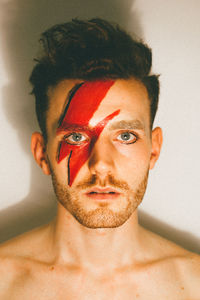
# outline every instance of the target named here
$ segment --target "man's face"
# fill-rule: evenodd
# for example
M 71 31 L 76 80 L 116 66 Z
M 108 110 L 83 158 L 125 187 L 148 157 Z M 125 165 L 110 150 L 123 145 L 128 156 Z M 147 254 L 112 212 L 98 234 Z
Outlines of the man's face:
M 129 80 L 83 82 L 76 80 L 64 80 L 55 87 L 49 90 L 50 107 L 47 116 L 47 131 L 48 135 L 47 152 L 55 192 L 60 203 L 83 225 L 90 228 L 103 228 L 120 226 L 131 216 L 142 200 L 146 187 L 149 169 L 151 165 L 151 157 L 152 149 L 150 123 L 150 107 L 146 88 L 139 82 L 132 79 Z

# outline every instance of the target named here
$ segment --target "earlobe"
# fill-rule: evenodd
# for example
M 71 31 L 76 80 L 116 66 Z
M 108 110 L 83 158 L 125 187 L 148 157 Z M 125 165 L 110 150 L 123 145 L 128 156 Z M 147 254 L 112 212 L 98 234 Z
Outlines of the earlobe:
M 42 134 L 38 132 L 34 132 L 32 135 L 31 142 L 31 150 L 34 157 L 37 163 L 42 169 L 44 174 L 49 175 L 51 174 L 46 155 L 46 149 L 44 139 Z
M 156 127 L 152 132 L 152 146 L 150 162 L 150 169 L 153 169 L 154 166 L 159 157 L 162 145 L 163 140 L 162 129 L 160 127 Z

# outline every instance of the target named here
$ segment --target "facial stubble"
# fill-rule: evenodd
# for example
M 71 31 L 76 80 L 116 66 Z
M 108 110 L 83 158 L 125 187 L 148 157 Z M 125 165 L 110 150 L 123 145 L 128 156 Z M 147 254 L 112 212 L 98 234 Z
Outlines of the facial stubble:
M 108 175 L 104 180 L 100 180 L 96 175 L 93 175 L 89 178 L 73 187 L 69 187 L 60 183 L 57 178 L 53 170 L 51 170 L 52 178 L 53 185 L 56 196 L 58 200 L 71 215 L 82 225 L 88 228 L 113 228 L 118 227 L 124 224 L 131 216 L 137 208 L 141 202 L 144 196 L 146 189 L 148 179 L 149 169 L 145 174 L 142 179 L 137 185 L 134 189 L 129 187 L 129 186 L 125 181 L 117 180 L 111 175 Z M 99 202 L 98 207 L 94 209 L 89 210 L 85 208 L 84 201 L 80 196 L 86 188 L 90 188 L 97 185 L 103 188 L 103 187 L 109 186 L 115 188 L 121 191 L 122 197 L 121 201 L 124 201 L 123 206 L 120 210 L 114 211 L 108 207 L 110 206 L 104 202 Z

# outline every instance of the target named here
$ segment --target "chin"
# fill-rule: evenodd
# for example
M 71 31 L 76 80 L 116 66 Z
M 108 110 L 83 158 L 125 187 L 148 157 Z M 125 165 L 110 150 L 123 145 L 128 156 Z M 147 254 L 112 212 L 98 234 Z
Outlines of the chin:
M 114 228 L 119 227 L 125 223 L 130 217 L 132 214 L 134 210 L 129 208 L 128 207 L 126 211 L 120 212 L 113 212 L 113 211 L 109 209 L 98 208 L 92 211 L 79 213 L 72 214 L 79 223 L 84 226 L 88 228 L 94 229 L 105 228 Z

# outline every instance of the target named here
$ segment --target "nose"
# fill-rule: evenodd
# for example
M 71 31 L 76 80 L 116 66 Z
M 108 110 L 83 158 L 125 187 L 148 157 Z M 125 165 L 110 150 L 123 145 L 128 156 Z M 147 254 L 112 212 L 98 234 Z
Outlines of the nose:
M 107 175 L 112 174 L 115 168 L 113 151 L 114 151 L 113 147 L 111 143 L 109 143 L 103 139 L 99 138 L 93 147 L 90 157 L 89 156 L 88 166 L 92 174 L 94 174 L 98 176 L 98 177 L 105 178 Z

